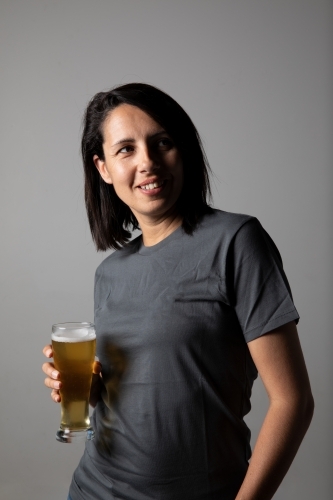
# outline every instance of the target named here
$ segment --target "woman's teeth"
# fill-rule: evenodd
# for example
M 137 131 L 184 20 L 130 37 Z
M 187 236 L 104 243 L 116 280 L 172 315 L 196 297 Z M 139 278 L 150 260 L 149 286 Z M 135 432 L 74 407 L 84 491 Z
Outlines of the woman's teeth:
M 142 188 L 140 189 L 149 190 L 160 187 L 163 183 L 163 181 L 159 181 L 159 182 L 150 183 L 145 185 L 139 186 Z

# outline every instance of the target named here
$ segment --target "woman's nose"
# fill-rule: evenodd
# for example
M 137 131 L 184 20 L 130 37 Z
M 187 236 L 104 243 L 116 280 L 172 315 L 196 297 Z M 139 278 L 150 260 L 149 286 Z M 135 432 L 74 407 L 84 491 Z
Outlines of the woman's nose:
M 158 163 L 154 157 L 151 150 L 147 147 L 144 147 L 140 152 L 139 164 L 139 168 L 140 172 L 149 172 L 153 171 L 159 167 Z

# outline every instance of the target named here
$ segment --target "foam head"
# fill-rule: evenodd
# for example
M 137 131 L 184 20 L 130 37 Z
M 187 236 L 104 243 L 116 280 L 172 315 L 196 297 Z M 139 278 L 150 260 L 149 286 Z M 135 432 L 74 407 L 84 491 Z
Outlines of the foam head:
M 81 323 L 77 322 L 69 322 L 67 323 L 60 323 L 52 325 L 52 333 L 51 337 L 53 341 L 64 342 L 81 342 L 95 339 L 96 337 L 94 325 L 92 323 L 84 322 Z

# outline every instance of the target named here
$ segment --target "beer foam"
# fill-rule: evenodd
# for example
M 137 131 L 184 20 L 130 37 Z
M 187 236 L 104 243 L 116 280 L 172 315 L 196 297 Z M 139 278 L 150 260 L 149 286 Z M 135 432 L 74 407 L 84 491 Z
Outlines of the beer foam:
M 64 342 L 72 342 L 70 343 L 92 340 L 96 338 L 94 326 L 90 323 L 67 323 L 65 324 L 61 324 L 53 325 L 52 330 L 51 338 L 53 341 Z

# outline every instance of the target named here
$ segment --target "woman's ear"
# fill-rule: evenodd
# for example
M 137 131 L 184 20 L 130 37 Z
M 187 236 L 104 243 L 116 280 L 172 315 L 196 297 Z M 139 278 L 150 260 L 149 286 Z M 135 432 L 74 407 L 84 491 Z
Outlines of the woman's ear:
M 101 160 L 97 155 L 94 155 L 93 158 L 94 163 L 102 178 L 106 183 L 111 184 L 112 184 L 112 180 L 110 175 L 106 167 L 105 161 Z

